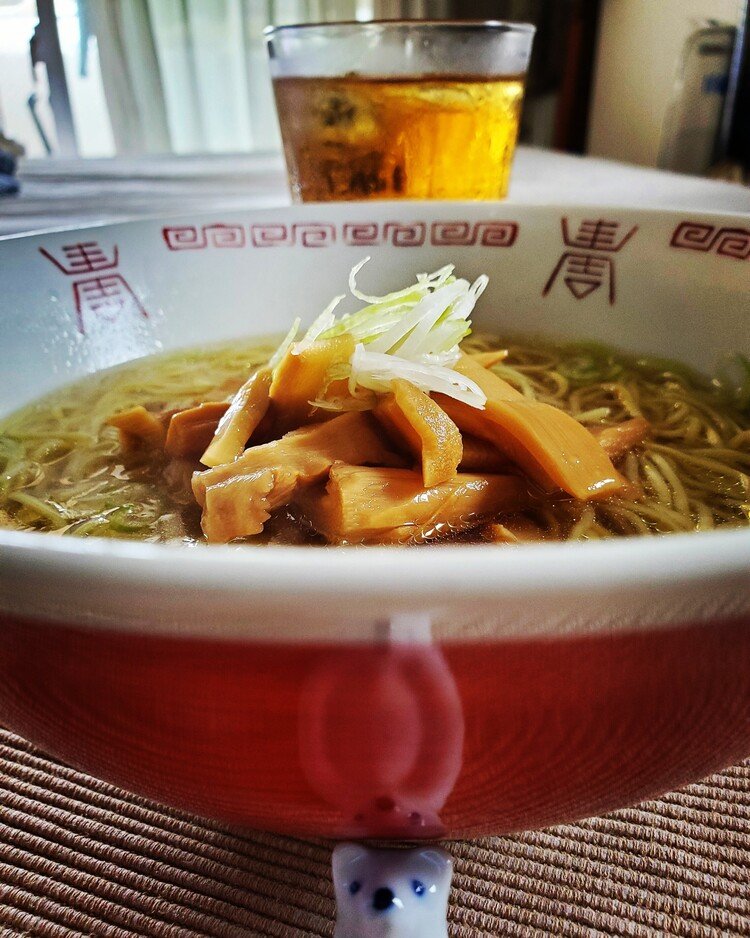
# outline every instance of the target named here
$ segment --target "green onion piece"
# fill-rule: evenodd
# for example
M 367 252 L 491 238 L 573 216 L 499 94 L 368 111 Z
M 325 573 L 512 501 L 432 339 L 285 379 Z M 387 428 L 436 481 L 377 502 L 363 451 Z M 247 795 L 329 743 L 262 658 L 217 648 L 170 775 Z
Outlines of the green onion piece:
M 14 501 L 24 507 L 29 509 L 43 519 L 47 521 L 55 528 L 67 525 L 71 521 L 61 506 L 49 500 L 46 501 L 22 491 L 12 492 L 8 497 L 10 501 Z
M 750 412 L 750 358 L 740 353 L 734 353 L 724 357 L 717 369 L 717 375 L 714 383 L 731 403 L 742 412 Z
M 58 438 L 51 438 L 35 446 L 31 452 L 32 458 L 37 461 L 44 464 L 48 464 L 57 460 L 69 454 L 72 448 L 71 444 L 65 440 Z
M 574 385 L 584 385 L 612 381 L 621 375 L 623 368 L 610 354 L 601 353 L 595 348 L 583 348 L 579 347 L 580 351 L 571 357 L 563 360 L 558 367 L 559 372 Z
M 92 518 L 86 519 L 69 526 L 66 530 L 62 532 L 65 535 L 84 537 L 91 535 L 107 524 L 107 518 L 100 516 L 96 516 Z
M 133 533 L 145 530 L 149 527 L 150 522 L 143 519 L 139 519 L 134 514 L 135 506 L 131 505 L 123 505 L 112 512 L 108 517 L 109 526 L 114 531 L 118 533 Z

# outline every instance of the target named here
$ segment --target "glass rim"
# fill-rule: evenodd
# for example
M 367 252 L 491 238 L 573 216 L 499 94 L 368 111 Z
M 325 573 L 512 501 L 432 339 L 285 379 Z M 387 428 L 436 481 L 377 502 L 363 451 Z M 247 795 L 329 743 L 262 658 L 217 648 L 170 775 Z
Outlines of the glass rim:
M 443 29 L 447 31 L 502 32 L 508 33 L 531 34 L 536 33 L 536 26 L 530 23 L 501 20 L 457 20 L 453 19 L 437 20 L 403 19 L 381 19 L 365 21 L 349 20 L 343 21 L 271 25 L 264 27 L 263 36 L 269 38 L 284 32 L 322 30 L 343 30 L 351 33 L 383 28 L 390 30 L 408 29 L 413 30 L 438 30 Z

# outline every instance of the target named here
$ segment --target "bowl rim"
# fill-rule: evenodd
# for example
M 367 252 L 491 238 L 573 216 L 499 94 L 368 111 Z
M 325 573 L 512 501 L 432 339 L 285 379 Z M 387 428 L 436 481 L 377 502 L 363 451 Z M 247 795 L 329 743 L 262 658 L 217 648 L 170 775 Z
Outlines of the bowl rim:
M 330 211 L 337 214 L 347 208 L 353 213 L 372 212 L 383 214 L 396 210 L 403 213 L 424 210 L 430 218 L 441 207 L 448 209 L 461 207 L 470 212 L 481 212 L 493 208 L 500 212 L 511 215 L 517 212 L 541 215 L 548 213 L 559 220 L 562 215 L 621 213 L 628 215 L 642 215 L 650 219 L 662 218 L 678 221 L 690 216 L 690 220 L 733 219 L 739 222 L 750 223 L 750 209 L 706 208 L 674 205 L 656 206 L 636 205 L 619 202 L 568 203 L 563 201 L 542 203 L 514 201 L 512 197 L 501 200 L 468 200 L 462 199 L 440 200 L 396 200 L 392 199 L 337 202 L 323 202 L 287 203 L 258 207 L 241 205 L 231 209 L 224 208 L 219 211 L 203 208 L 178 212 L 154 212 L 101 220 L 91 220 L 84 224 L 61 224 L 0 235 L 0 245 L 7 242 L 18 242 L 47 235 L 123 226 L 136 226 L 141 223 L 166 223 L 193 220 L 197 222 L 215 220 L 218 214 L 225 216 L 262 216 L 288 213 L 313 214 Z M 627 165 L 627 170 L 640 168 Z M 655 174 L 664 171 L 652 170 Z
M 660 586 L 676 577 L 681 581 L 699 580 L 718 575 L 746 574 L 750 585 L 750 527 L 582 542 L 548 542 L 513 546 L 450 544 L 416 547 L 370 546 L 327 547 L 247 545 L 205 545 L 159 544 L 100 538 L 80 539 L 50 536 L 48 532 L 25 532 L 0 529 L 0 571 L 12 558 L 16 566 L 30 564 L 37 574 L 54 570 L 80 575 L 88 571 L 103 578 L 192 590 L 229 589 L 233 594 L 250 596 L 273 591 L 298 597 L 335 591 L 344 596 L 374 597 L 408 592 L 415 599 L 494 597 L 514 595 L 550 595 L 560 591 Z

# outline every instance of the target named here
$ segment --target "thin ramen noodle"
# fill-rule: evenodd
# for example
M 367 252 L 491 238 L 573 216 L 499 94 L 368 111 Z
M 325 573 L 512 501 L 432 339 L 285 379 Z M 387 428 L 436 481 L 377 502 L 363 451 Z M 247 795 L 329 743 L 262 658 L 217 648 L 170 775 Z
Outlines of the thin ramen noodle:
M 465 354 L 507 348 L 509 354 L 490 369 L 528 399 L 554 405 L 594 433 L 639 417 L 649 422 L 650 434 L 616 461 L 617 468 L 632 485 L 626 492 L 587 502 L 563 494 L 539 497 L 514 514 L 515 531 L 530 531 L 529 539 L 580 540 L 706 530 L 750 524 L 750 418 L 740 396 L 676 363 L 622 354 L 613 349 L 589 344 L 474 335 L 462 343 Z M 168 412 L 201 402 L 226 400 L 242 385 L 248 374 L 268 361 L 274 343 L 258 342 L 151 357 L 91 376 L 28 406 L 0 423 L 0 527 L 84 537 L 92 536 L 194 544 L 204 541 L 189 478 L 200 466 L 195 459 L 170 459 L 148 452 L 124 453 L 116 430 L 106 422 L 113 414 L 141 404 L 152 412 Z M 274 512 L 261 534 L 244 539 L 250 543 L 322 543 L 321 536 L 304 523 L 294 505 Z M 483 527 L 461 532 L 437 531 L 437 540 L 484 540 Z

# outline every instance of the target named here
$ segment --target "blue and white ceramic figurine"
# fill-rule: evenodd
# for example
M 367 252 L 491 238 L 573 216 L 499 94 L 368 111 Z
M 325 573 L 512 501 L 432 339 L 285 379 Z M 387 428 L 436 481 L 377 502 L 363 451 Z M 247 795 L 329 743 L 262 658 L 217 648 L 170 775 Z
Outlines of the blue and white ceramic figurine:
M 423 847 L 408 849 L 376 849 L 353 843 L 341 843 L 333 850 L 333 874 L 337 907 L 335 938 L 447 938 L 447 906 L 452 874 L 452 858 L 441 848 Z

